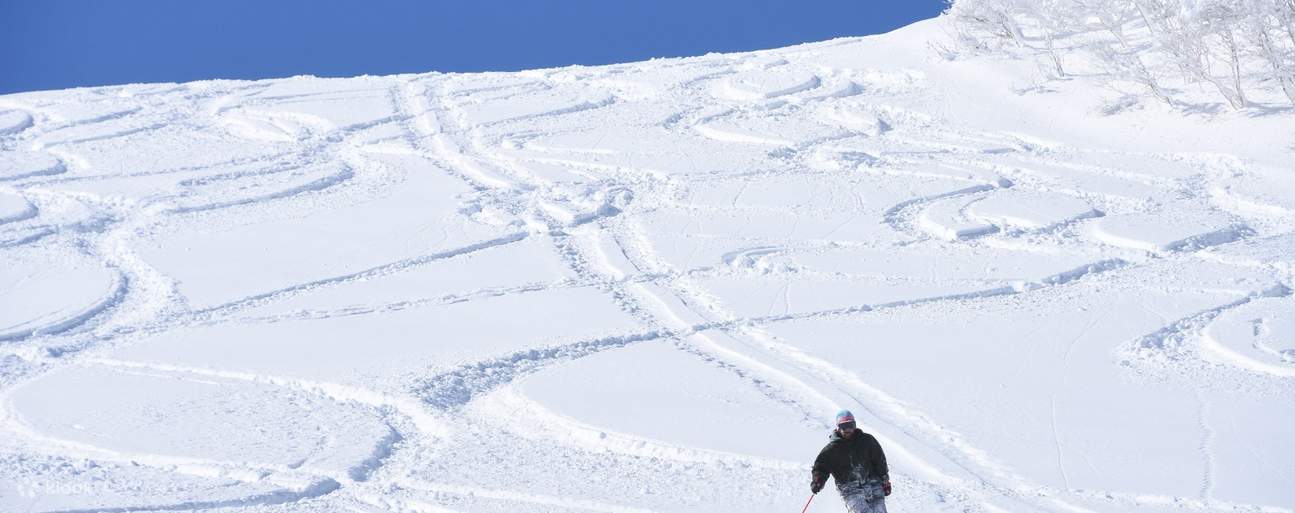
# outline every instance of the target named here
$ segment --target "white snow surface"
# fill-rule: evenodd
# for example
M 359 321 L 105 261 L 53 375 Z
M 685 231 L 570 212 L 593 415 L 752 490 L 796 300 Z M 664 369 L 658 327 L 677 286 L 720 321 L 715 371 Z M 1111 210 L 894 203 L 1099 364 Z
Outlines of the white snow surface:
M 1295 144 L 1295 111 L 1277 108 L 1237 113 L 1143 102 L 1103 115 L 1098 80 L 1079 74 L 1046 83 L 1029 62 L 988 57 L 941 58 L 951 30 L 936 18 L 887 34 L 756 52 L 524 72 L 131 85 L 0 95 L 0 511 L 709 512 L 793 512 L 808 498 L 809 468 L 839 407 L 852 409 L 890 456 L 893 512 L 1295 512 Z M 830 487 L 810 511 L 842 510 Z

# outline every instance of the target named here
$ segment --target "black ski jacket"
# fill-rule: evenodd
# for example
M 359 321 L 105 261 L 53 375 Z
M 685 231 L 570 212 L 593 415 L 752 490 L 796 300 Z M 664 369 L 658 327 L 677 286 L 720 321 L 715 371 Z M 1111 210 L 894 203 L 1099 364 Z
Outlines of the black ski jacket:
M 830 473 L 838 485 L 855 480 L 870 481 L 888 481 L 888 467 L 884 453 L 876 439 L 871 435 L 858 430 L 848 439 L 842 437 L 839 431 L 834 430 L 830 436 L 830 441 L 819 453 L 813 466 L 813 473 L 817 475 Z

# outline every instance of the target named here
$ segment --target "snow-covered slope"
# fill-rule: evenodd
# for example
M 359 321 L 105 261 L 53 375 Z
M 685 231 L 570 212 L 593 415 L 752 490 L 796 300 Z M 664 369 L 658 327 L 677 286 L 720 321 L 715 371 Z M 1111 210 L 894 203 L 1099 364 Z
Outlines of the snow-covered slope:
M 1103 116 L 1097 106 L 1106 92 L 1085 76 L 1041 83 L 1032 63 L 983 57 L 946 61 L 929 44 L 947 37 L 939 18 L 889 34 L 751 53 L 524 72 L 137 85 L 0 96 L 0 511 L 125 511 L 129 510 L 515 512 L 792 512 L 808 497 L 808 468 L 838 407 L 853 409 L 893 462 L 891 511 L 1145 512 L 1290 511 L 1295 503 L 1295 296 L 1295 114 L 1288 110 L 1211 114 L 1146 105 Z M 824 493 L 810 510 L 840 511 L 835 494 Z

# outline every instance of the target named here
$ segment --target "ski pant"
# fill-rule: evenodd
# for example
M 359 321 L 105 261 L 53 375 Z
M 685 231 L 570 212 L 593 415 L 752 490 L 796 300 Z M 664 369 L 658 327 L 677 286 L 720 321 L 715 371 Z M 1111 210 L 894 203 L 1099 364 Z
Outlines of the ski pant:
M 865 482 L 851 481 L 843 484 L 838 484 L 838 489 L 846 506 L 848 513 L 886 513 L 884 490 L 880 481 L 869 481 Z

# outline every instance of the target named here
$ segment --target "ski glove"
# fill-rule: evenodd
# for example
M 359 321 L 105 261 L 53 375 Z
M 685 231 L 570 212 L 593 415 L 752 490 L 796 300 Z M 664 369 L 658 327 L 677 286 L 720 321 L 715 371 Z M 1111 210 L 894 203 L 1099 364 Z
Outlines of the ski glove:
M 883 492 L 885 496 L 889 496 L 892 491 L 892 487 L 890 481 L 887 480 L 882 483 Z
M 826 474 L 819 472 L 815 472 L 812 474 L 811 489 L 812 493 L 816 494 L 822 490 L 825 484 L 826 478 Z

